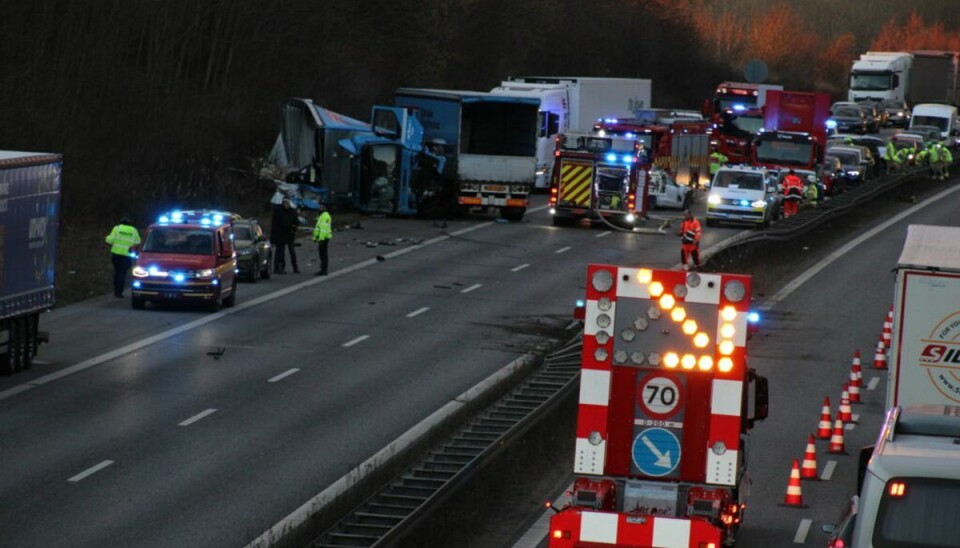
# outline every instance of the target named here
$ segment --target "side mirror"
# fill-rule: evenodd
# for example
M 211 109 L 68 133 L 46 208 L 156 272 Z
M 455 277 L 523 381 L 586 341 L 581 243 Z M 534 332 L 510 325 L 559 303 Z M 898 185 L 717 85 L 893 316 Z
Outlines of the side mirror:
M 748 401 L 747 428 L 750 429 L 754 427 L 755 422 L 764 420 L 768 417 L 769 407 L 769 401 L 768 382 L 766 378 L 757 374 L 755 369 L 748 369 Z

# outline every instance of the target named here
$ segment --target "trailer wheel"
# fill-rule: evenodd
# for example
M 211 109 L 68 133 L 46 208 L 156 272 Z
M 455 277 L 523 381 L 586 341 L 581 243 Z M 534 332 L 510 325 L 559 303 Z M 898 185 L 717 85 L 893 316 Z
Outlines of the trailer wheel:
M 522 207 L 504 207 L 500 209 L 500 217 L 506 220 L 513 222 L 517 222 L 521 221 L 525 213 L 526 208 Z
M 20 319 L 13 319 L 7 324 L 8 338 L 6 353 L 2 355 L 3 359 L 0 365 L 1 372 L 5 375 L 10 375 L 17 372 L 21 369 L 23 362 L 22 356 L 24 347 L 23 342 L 23 334 L 22 323 Z

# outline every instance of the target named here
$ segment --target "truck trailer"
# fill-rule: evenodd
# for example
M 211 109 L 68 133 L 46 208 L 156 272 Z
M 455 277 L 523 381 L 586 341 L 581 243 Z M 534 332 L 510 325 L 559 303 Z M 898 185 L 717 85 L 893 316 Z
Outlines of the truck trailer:
M 960 51 L 918 51 L 888 52 L 866 52 L 853 62 L 850 73 L 848 99 L 852 101 L 890 101 L 898 103 L 906 102 L 910 106 L 924 102 L 957 105 L 960 92 L 958 88 L 958 62 Z
M 60 204 L 62 156 L 57 154 L 8 151 L 0 151 L 0 374 L 11 374 L 31 367 L 40 343 L 48 339 L 47 334 L 39 330 L 40 314 L 53 308 L 55 300 L 55 273 Z
M 604 547 L 699 547 L 731 545 L 743 517 L 748 484 L 747 467 L 749 430 L 768 413 L 767 381 L 747 366 L 747 341 L 751 278 L 747 275 L 703 273 L 591 264 L 587 270 L 581 374 L 571 502 L 552 516 L 548 541 L 551 548 Z

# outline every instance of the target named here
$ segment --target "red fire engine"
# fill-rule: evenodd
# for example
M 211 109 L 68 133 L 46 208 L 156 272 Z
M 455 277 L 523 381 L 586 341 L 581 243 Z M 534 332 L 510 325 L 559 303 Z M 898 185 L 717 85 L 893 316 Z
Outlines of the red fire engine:
M 751 278 L 745 275 L 701 273 L 603 265 L 588 266 L 581 376 L 574 470 L 576 476 L 570 504 L 552 516 L 549 537 L 550 548 L 598 547 L 719 548 L 722 543 L 732 542 L 745 508 L 747 430 L 767 416 L 767 380 L 747 368 L 746 357 Z
M 713 136 L 711 146 L 726 156 L 730 164 L 750 163 L 753 139 L 758 131 L 763 128 L 763 109 L 768 91 L 782 89 L 781 86 L 734 82 L 722 82 L 717 87 L 713 97 L 704 101 L 703 112 L 714 125 Z
M 826 123 L 829 116 L 830 96 L 824 93 L 781 91 L 772 90 L 767 92 L 767 98 L 763 116 L 765 128 L 757 136 L 754 142 L 751 163 L 773 169 L 797 169 L 814 170 L 823 159 L 827 128 Z
M 606 218 L 632 228 L 636 220 L 646 216 L 645 181 L 646 171 L 639 167 L 645 163 L 645 152 L 636 139 L 611 136 L 605 137 L 580 133 L 567 133 L 558 136 L 550 190 L 549 207 L 555 225 L 568 224 L 582 218 Z
M 594 126 L 595 133 L 602 135 L 613 135 L 637 138 L 649 153 L 646 157 L 649 162 L 643 168 L 658 167 L 670 173 L 679 184 L 706 184 L 709 180 L 709 144 L 711 124 L 707 121 L 679 116 L 674 116 L 672 111 L 650 111 L 641 113 L 639 118 L 602 121 Z

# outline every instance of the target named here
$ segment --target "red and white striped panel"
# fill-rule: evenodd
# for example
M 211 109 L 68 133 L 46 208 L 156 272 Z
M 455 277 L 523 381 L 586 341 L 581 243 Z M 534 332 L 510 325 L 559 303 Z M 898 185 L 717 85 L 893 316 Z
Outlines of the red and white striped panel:
M 579 529 L 575 532 L 579 541 L 618 546 L 653 546 L 659 548 L 699 548 L 712 542 L 719 548 L 721 531 L 704 520 L 694 520 L 601 512 L 581 511 Z

